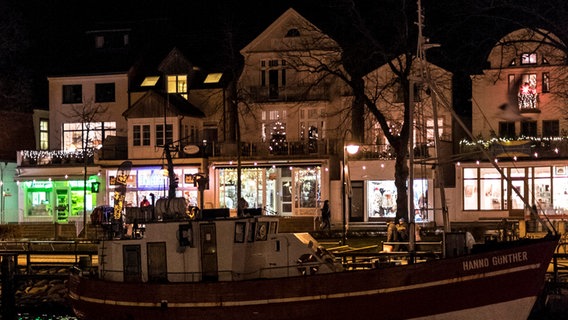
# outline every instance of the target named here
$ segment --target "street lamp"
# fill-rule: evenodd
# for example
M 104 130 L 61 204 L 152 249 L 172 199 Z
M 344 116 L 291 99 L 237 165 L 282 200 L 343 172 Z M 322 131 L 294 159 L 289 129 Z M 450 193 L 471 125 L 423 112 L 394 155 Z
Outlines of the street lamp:
M 348 161 L 348 155 L 352 155 L 356 154 L 359 150 L 359 143 L 352 141 L 346 141 L 344 135 L 343 150 L 343 169 L 342 173 L 343 187 L 343 196 L 342 205 L 343 203 L 342 222 L 343 225 L 342 230 L 342 244 L 345 245 L 346 243 L 347 225 L 348 221 L 347 214 L 351 215 L 351 206 L 352 190 L 351 183 L 349 166 Z M 350 132 L 352 131 L 348 130 L 344 133 Z M 345 207 L 348 206 L 348 209 Z

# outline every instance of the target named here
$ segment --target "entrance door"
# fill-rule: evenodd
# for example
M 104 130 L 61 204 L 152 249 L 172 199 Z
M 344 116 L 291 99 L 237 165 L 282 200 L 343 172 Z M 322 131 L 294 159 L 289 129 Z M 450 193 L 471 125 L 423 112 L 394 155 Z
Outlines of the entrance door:
M 165 242 L 159 242 L 155 243 L 147 243 L 148 265 L 148 282 L 167 282 L 167 267 L 166 250 L 166 246 Z
M 56 203 L 57 220 L 60 221 L 65 221 L 68 219 L 69 213 L 69 199 L 68 190 L 66 189 L 59 189 L 55 191 L 57 196 Z
M 280 201 L 280 214 L 292 214 L 292 183 L 291 178 L 282 178 L 280 181 L 280 196 L 281 194 Z
M 364 202 L 363 181 L 351 181 L 352 194 L 350 206 L 349 219 L 350 222 L 364 222 Z
M 524 215 L 524 211 L 525 205 L 521 197 L 517 193 L 513 188 L 517 190 L 521 194 L 524 199 L 528 200 L 527 196 L 526 181 L 524 178 L 516 177 L 511 178 L 512 188 L 507 189 L 507 195 L 510 200 L 507 204 L 507 208 L 510 212 L 510 216 L 514 216 L 523 217 Z
M 216 231 L 215 224 L 201 224 L 200 227 L 201 251 L 202 261 L 202 276 L 204 281 L 218 281 L 218 265 L 216 243 Z
M 140 245 L 123 245 L 123 262 L 124 282 L 141 282 L 141 264 Z

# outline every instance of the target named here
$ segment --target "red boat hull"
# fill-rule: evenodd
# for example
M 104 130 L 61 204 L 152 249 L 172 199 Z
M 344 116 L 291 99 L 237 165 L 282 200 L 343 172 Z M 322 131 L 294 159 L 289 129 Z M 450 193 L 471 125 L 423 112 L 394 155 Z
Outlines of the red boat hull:
M 418 318 L 455 319 L 526 319 L 544 285 L 545 275 L 558 241 L 554 239 L 524 240 L 499 249 L 477 254 L 407 265 L 297 277 L 226 282 L 172 283 L 121 283 L 97 280 L 75 274 L 71 276 L 69 283 L 69 298 L 78 317 L 87 320 L 108 319 L 194 319 L 198 320 L 219 319 L 288 319 L 411 319 Z

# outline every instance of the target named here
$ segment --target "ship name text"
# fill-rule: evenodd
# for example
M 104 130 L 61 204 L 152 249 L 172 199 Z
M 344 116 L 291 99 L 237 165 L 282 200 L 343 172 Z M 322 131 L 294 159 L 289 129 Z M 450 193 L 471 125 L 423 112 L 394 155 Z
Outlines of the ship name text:
M 467 271 L 494 266 L 502 265 L 520 262 L 527 261 L 528 259 L 528 254 L 525 250 L 521 252 L 518 252 L 509 254 L 496 256 L 489 258 L 485 258 L 469 260 L 463 262 L 463 270 Z

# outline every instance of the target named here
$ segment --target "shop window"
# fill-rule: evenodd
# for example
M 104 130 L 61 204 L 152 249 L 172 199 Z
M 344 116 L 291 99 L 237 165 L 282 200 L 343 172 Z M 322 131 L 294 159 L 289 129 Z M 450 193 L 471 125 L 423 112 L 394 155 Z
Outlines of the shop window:
M 499 210 L 503 209 L 503 201 L 502 197 L 503 193 L 503 189 L 501 183 L 502 181 L 500 173 L 494 168 L 481 168 L 480 171 L 480 184 L 479 182 L 481 192 L 480 195 L 480 210 Z
M 389 217 L 394 218 L 396 215 L 396 200 L 397 196 L 396 187 L 393 180 L 385 180 L 383 181 L 368 181 L 367 185 L 368 213 L 369 218 L 376 218 Z

